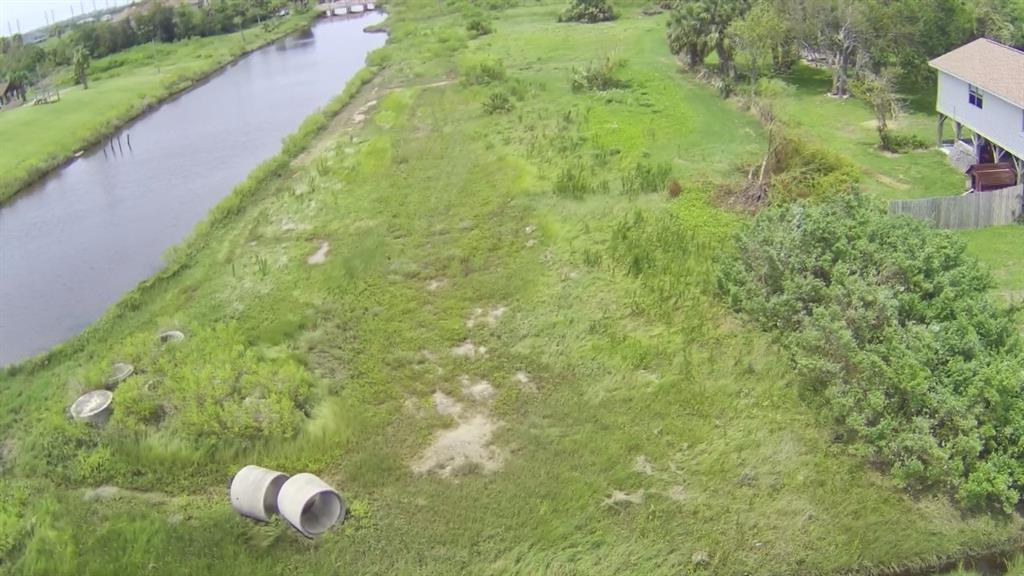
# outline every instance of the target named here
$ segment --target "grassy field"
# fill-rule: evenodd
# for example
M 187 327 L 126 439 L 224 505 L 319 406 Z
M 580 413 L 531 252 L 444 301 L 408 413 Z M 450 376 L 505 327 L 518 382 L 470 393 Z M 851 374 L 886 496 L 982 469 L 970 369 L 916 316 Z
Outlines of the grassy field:
M 87 332 L 47 356 L 0 375 L 0 570 L 13 574 L 537 574 L 779 574 L 882 573 L 986 549 L 1021 545 L 1021 518 L 965 514 L 940 496 L 910 496 L 830 439 L 830 432 L 800 397 L 783 353 L 724 309 L 714 289 L 717 260 L 741 218 L 713 207 L 707 190 L 759 155 L 765 140 L 757 121 L 679 73 L 664 41 L 665 17 L 643 18 L 634 6 L 618 22 L 596 25 L 555 24 L 560 5 L 521 6 L 498 14 L 495 34 L 469 41 L 459 15 L 434 15 L 435 3 L 412 0 L 393 6 L 390 44 L 370 58 L 379 73 L 329 125 L 317 115 L 171 255 L 168 270 L 130 294 Z M 344 527 L 314 542 L 304 540 L 277 520 L 261 527 L 237 516 L 228 505 L 224 485 L 247 463 L 317 473 L 344 492 L 352 513 Z M 116 391 L 114 416 L 104 429 L 90 429 L 67 422 L 66 408 L 80 392 L 97 387 L 114 361 L 132 362 L 138 371 Z M 627 61 L 619 73 L 630 87 L 602 93 L 570 91 L 572 72 L 613 53 Z M 635 176 L 654 165 L 683 182 L 682 195 L 673 201 Z M 511 94 L 512 110 L 489 116 L 483 106 L 497 92 Z M 179 345 L 160 347 L 154 336 L 171 327 L 189 334 Z
M 241 55 L 308 24 L 314 15 L 305 12 L 273 21 L 273 27 L 254 27 L 242 32 L 171 43 L 139 46 L 96 60 L 92 63 L 88 91 L 79 86 L 61 86 L 60 101 L 44 106 L 24 106 L 0 112 L 0 132 L 10 144 L 0 156 L 0 203 L 8 199 L 29 183 L 69 158 L 76 152 L 100 140 L 150 107 L 188 87 Z

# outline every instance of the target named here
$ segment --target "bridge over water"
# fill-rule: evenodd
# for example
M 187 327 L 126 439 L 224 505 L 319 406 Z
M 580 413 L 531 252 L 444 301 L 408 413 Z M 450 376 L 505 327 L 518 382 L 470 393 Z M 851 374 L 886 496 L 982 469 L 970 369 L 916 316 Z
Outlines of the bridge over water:
M 337 0 L 335 1 L 318 1 L 316 9 L 325 15 L 333 15 L 356 14 L 368 11 L 372 11 L 376 9 L 376 3 L 368 0 Z

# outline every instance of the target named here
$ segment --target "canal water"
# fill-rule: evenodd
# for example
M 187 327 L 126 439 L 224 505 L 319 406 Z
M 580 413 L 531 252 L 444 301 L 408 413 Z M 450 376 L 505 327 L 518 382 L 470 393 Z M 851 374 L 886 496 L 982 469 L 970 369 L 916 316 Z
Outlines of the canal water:
M 386 35 L 363 33 L 363 28 L 383 20 L 384 14 L 370 13 L 360 16 L 319 20 L 311 29 L 255 51 L 202 84 L 123 128 L 120 145 L 97 147 L 19 195 L 0 209 L 0 366 L 12 363 L 44 351 L 83 330 L 126 292 L 162 268 L 162 256 L 168 248 L 182 241 L 207 212 L 262 161 L 279 152 L 283 137 L 294 131 L 305 117 L 337 95 L 364 63 L 367 53 L 385 44 Z

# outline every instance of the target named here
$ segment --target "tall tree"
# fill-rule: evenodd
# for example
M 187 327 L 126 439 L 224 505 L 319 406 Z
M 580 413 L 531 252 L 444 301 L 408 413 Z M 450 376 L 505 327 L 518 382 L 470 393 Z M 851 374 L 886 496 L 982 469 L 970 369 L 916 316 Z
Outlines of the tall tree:
M 793 51 L 794 38 L 791 24 L 770 0 L 759 0 L 743 17 L 736 20 L 730 25 L 728 31 L 736 56 L 737 68 L 750 79 L 755 84 L 762 76 L 774 70 L 779 71 L 786 66 Z
M 833 80 L 830 94 L 841 97 L 849 96 L 849 79 L 851 71 L 858 63 L 858 52 L 866 40 L 869 31 L 864 0 L 789 0 L 788 5 L 789 19 L 796 25 L 805 56 L 823 59 L 832 71 Z
M 854 95 L 868 104 L 872 110 L 876 120 L 876 129 L 879 135 L 880 143 L 883 149 L 893 151 L 889 131 L 889 122 L 897 119 L 903 110 L 903 103 L 895 89 L 895 78 L 899 75 L 897 70 L 887 69 L 878 74 L 867 72 L 862 73 L 859 78 L 851 83 L 851 90 Z

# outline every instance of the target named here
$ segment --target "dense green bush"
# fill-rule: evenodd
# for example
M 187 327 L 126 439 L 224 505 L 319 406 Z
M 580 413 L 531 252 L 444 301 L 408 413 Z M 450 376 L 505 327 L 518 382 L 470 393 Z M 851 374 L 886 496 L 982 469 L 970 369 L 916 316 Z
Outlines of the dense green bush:
M 573 0 L 569 7 L 561 13 L 558 19 L 559 22 L 574 22 L 591 23 L 614 20 L 618 17 L 611 5 L 607 0 Z
M 905 153 L 914 150 L 918 150 L 925 149 L 929 147 L 928 143 L 918 136 L 913 134 L 897 134 L 887 130 L 880 133 L 881 148 L 886 151 L 894 153 Z
M 592 63 L 584 69 L 572 68 L 571 87 L 574 92 L 587 91 L 605 91 L 628 86 L 627 82 L 618 77 L 618 72 L 625 64 L 623 60 L 607 56 L 598 63 Z
M 994 505 L 1011 512 L 1024 488 L 1024 348 L 1011 316 L 989 301 L 990 275 L 965 254 L 965 244 L 955 236 L 910 219 L 891 217 L 860 195 L 844 195 L 816 205 L 798 202 L 762 211 L 738 237 L 737 256 L 723 267 L 719 283 L 733 308 L 749 315 L 763 328 L 778 334 L 804 384 L 838 427 L 841 436 L 860 453 L 889 468 L 896 481 L 911 489 L 942 488 L 955 492 L 965 506 Z

